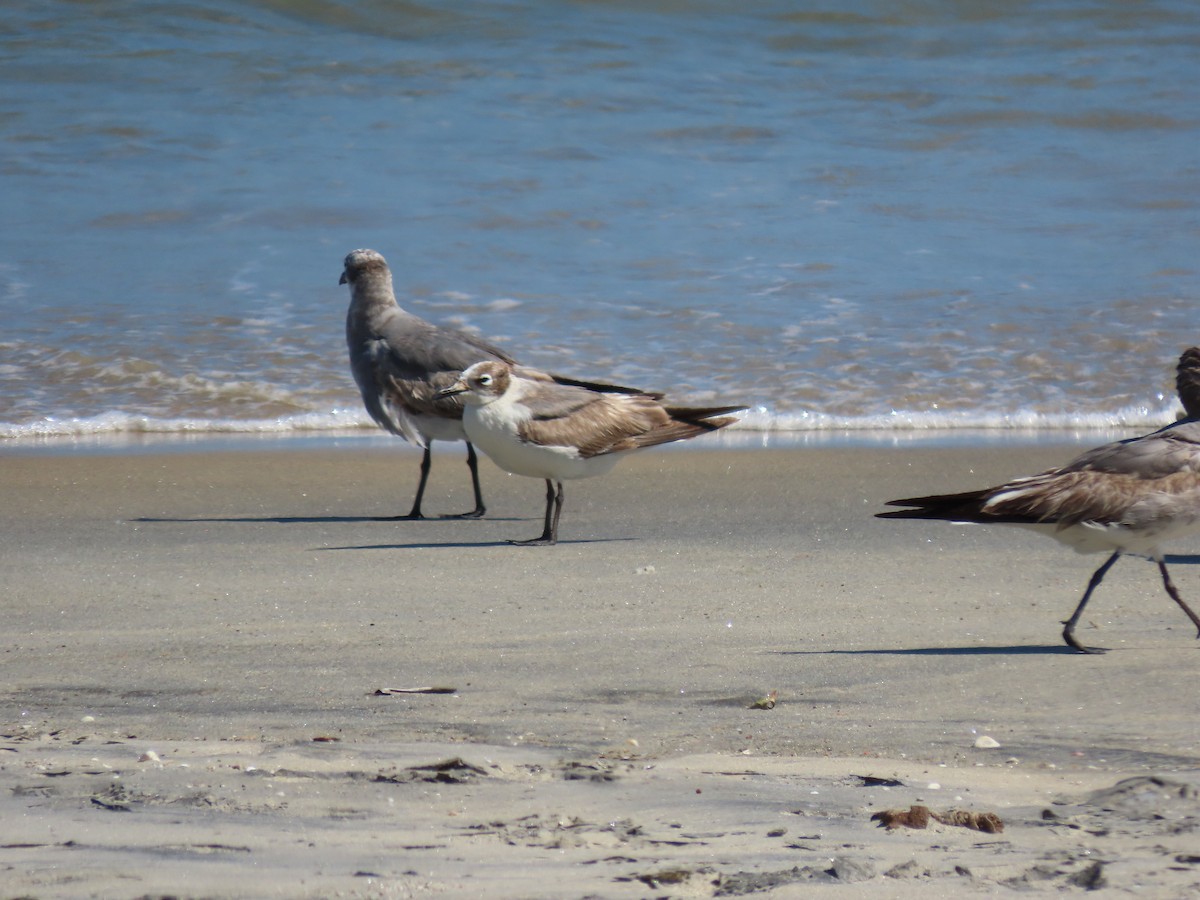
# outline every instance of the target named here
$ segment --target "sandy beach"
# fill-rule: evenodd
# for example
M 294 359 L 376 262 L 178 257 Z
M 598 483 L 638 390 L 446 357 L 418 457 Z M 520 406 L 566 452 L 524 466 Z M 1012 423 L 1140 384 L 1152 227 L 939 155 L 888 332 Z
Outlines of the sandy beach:
M 977 487 L 1065 462 L 1078 446 L 952 448 L 660 449 L 626 460 L 608 477 L 568 485 L 558 547 L 521 549 L 503 542 L 539 532 L 543 485 L 484 466 L 488 519 L 385 522 L 410 504 L 418 456 L 396 447 L 0 456 L 5 597 L 0 675 L 0 893 L 7 897 L 791 897 L 822 890 L 844 896 L 985 896 L 1010 889 L 1170 897 L 1200 893 L 1200 642 L 1147 561 L 1122 560 L 1095 595 L 1078 635 L 1112 652 L 1084 657 L 1063 646 L 1058 634 L 1100 558 L 1079 556 L 1036 535 L 1007 529 L 874 520 L 888 498 Z M 425 507 L 432 514 L 471 506 L 462 452 L 439 444 Z M 1200 604 L 1199 547 L 1181 542 L 1168 560 L 1183 597 Z M 885 828 L 873 814 L 918 806 L 970 814 L 921 828 Z M 750 708 L 775 691 L 773 709 Z

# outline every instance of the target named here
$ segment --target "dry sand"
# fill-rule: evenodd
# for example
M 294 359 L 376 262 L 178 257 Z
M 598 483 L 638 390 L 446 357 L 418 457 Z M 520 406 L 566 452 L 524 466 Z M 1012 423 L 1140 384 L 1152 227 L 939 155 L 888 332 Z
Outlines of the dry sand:
M 488 520 L 374 521 L 407 510 L 417 460 L 410 449 L 345 448 L 0 457 L 5 600 L 0 675 L 0 892 L 6 897 L 597 897 L 980 896 L 1015 890 L 1174 897 L 1200 893 L 1200 641 L 1146 562 L 1122 560 L 1094 598 L 1080 636 L 1112 652 L 1082 657 L 1060 644 L 1061 626 L 1097 563 L 1023 531 L 872 519 L 887 498 L 977 486 L 1062 462 L 1079 448 L 658 450 L 626 461 L 606 478 L 568 485 L 559 547 L 522 549 L 502 543 L 540 530 L 542 484 L 485 469 Z M 871 815 L 915 805 L 999 816 L 1001 834 L 935 822 L 927 829 L 884 829 Z M 438 452 L 426 504 L 435 513 L 470 507 L 461 452 Z M 1182 594 L 1200 603 L 1193 556 L 1172 560 Z M 453 687 L 453 693 L 376 695 L 377 688 Z M 775 690 L 774 709 L 748 708 Z

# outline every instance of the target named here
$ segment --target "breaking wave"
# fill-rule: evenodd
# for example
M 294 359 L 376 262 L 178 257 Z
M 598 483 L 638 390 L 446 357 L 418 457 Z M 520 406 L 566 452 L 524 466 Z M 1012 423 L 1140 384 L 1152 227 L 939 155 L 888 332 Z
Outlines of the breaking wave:
M 1020 411 L 1008 413 L 995 412 L 893 411 L 884 415 L 846 416 L 809 412 L 779 414 L 760 406 L 743 413 L 739 422 L 720 434 L 723 442 L 743 445 L 785 443 L 954 441 L 971 440 L 985 443 L 999 440 L 1036 441 L 1061 436 L 1065 432 L 1092 436 L 1124 431 L 1150 431 L 1174 421 L 1178 412 L 1170 407 L 1131 406 L 1108 412 L 1081 413 Z M 308 412 L 268 418 L 227 418 L 159 417 L 114 411 L 87 417 L 50 417 L 18 423 L 0 422 L 0 448 L 14 449 L 60 445 L 128 442 L 153 438 L 198 440 L 237 437 L 286 439 L 378 434 L 379 430 L 361 409 L 336 408 L 323 412 Z

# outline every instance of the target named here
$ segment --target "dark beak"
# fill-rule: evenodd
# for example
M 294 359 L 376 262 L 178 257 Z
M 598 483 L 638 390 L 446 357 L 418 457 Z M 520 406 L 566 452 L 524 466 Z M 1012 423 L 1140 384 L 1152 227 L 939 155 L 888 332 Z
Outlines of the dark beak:
M 343 285 L 348 283 L 348 278 L 344 270 L 339 280 L 339 285 Z

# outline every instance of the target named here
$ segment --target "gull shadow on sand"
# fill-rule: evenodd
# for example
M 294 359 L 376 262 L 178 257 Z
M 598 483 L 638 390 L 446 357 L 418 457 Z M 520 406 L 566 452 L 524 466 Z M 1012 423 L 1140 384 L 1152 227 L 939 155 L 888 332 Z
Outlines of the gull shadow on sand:
M 1164 554 L 1164 562 L 1170 565 L 1200 565 L 1200 555 L 1184 555 Z
M 849 650 L 802 650 L 778 651 L 780 655 L 852 655 L 940 656 L 1047 655 L 1067 655 L 1078 656 L 1083 654 L 1063 644 L 1044 645 L 979 646 L 959 647 L 939 647 Z
M 444 517 L 432 516 L 419 520 L 398 519 L 391 517 L 361 516 L 275 516 L 253 517 L 196 517 L 188 518 L 142 517 L 130 520 L 139 523 L 190 523 L 203 524 L 214 523 L 237 524 L 350 524 L 376 522 L 383 523 L 401 524 L 405 522 L 440 523 L 475 522 L 483 521 L 494 522 L 511 522 L 532 521 L 532 519 L 516 517 L 490 517 L 486 519 L 466 518 L 449 515 Z
M 445 549 L 458 549 L 496 547 L 507 546 L 507 541 L 498 541 L 472 542 L 453 541 L 449 542 L 418 542 L 402 544 L 353 545 L 334 547 L 319 547 L 309 548 L 310 552 L 339 551 L 388 550 Z
M 140 517 L 128 521 L 139 523 L 166 524 L 282 524 L 286 525 L 303 524 L 352 524 L 373 522 L 401 524 L 415 520 L 401 520 L 385 517 L 328 516 L 300 517 L 269 516 L 265 517 L 194 517 L 190 518 Z M 460 549 L 513 546 L 511 541 L 504 539 L 477 542 L 451 541 L 398 543 L 311 548 L 316 551 L 331 550 L 389 550 L 453 548 Z M 485 519 L 448 517 L 432 517 L 415 521 L 448 523 L 485 521 L 495 523 L 532 521 L 521 517 L 490 517 Z M 631 541 L 635 538 L 598 538 L 590 539 L 559 540 L 558 545 L 589 544 Z
M 468 549 L 492 547 L 507 547 L 532 551 L 536 548 L 520 548 L 508 540 L 495 540 L 476 542 L 425 542 L 403 543 L 310 548 L 315 551 L 391 550 L 444 549 Z M 556 546 L 582 545 L 634 541 L 634 538 L 598 538 L 588 539 L 559 540 Z

